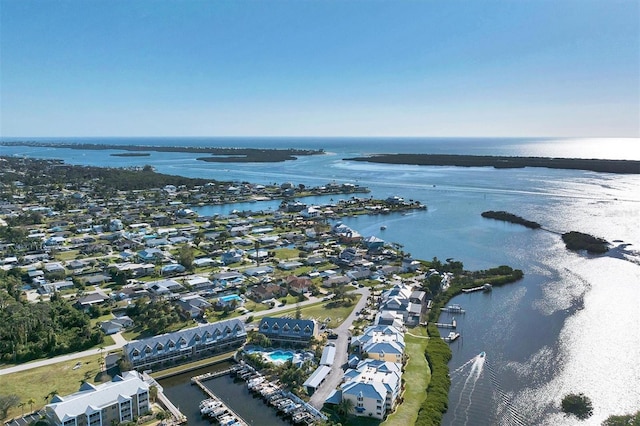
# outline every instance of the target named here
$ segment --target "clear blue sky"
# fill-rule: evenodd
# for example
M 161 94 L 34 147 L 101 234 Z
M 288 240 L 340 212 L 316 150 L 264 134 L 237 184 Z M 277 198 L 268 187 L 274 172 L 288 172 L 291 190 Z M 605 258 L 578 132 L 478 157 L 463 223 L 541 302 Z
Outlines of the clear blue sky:
M 0 56 L 1 136 L 300 136 L 538 136 L 639 137 L 640 133 L 640 9 L 638 0 L 550 0 L 334 1 L 330 0 L 252 1 L 77 0 L 61 1 L 0 0 L 1 48 Z

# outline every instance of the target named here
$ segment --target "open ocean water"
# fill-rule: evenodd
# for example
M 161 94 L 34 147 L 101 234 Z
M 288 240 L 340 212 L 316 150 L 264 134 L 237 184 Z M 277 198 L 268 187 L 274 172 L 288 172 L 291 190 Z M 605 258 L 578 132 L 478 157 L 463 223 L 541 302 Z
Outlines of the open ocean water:
M 452 383 L 445 425 L 571 425 L 577 422 L 559 412 L 560 399 L 569 392 L 583 392 L 593 400 L 595 414 L 581 425 L 599 425 L 608 415 L 630 413 L 640 410 L 640 232 L 640 175 L 616 175 L 585 171 L 536 168 L 510 169 L 410 166 L 349 162 L 342 159 L 369 153 L 433 153 L 626 159 L 640 160 L 637 139 L 462 139 L 263 138 L 66 138 L 59 141 L 114 144 L 286 148 L 324 148 L 326 155 L 306 157 L 283 163 L 208 163 L 195 160 L 196 154 L 151 152 L 149 157 L 109 157 L 113 151 L 88 151 L 41 147 L 0 147 L 0 155 L 21 155 L 40 158 L 60 158 L 72 164 L 119 167 L 152 164 L 159 172 L 222 180 L 320 185 L 333 181 L 358 183 L 370 188 L 374 197 L 397 195 L 425 203 L 429 210 L 403 215 L 344 218 L 344 222 L 365 235 L 376 235 L 387 241 L 402 244 L 405 251 L 421 259 L 454 258 L 463 262 L 466 269 L 484 269 L 505 264 L 525 271 L 524 280 L 484 293 L 460 295 L 451 302 L 461 304 L 468 313 L 457 318 L 463 338 L 452 344 L 453 358 L 450 364 Z M 567 251 L 558 234 L 481 218 L 480 213 L 486 210 L 505 210 L 540 223 L 554 232 L 578 231 L 589 233 L 626 246 L 633 253 L 593 257 Z M 480 362 L 476 355 L 485 350 L 487 356 Z M 259 201 L 250 208 L 261 208 Z

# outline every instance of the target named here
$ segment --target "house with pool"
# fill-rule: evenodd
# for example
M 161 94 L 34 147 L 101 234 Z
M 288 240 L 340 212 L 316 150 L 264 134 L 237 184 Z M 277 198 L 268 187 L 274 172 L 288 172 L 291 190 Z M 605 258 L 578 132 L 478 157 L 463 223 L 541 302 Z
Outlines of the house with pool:
M 266 317 L 262 318 L 257 331 L 269 338 L 274 345 L 289 346 L 308 346 L 312 338 L 318 338 L 319 334 L 319 328 L 318 324 L 315 320 L 282 318 L 278 317 Z

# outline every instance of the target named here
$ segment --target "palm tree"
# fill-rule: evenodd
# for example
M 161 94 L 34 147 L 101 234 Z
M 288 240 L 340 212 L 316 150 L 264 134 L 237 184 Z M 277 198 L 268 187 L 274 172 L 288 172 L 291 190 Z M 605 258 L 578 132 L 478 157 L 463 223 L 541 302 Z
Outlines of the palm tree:
M 30 405 L 30 409 L 32 413 L 33 411 L 33 404 L 37 402 L 36 401 L 33 397 L 30 397 L 26 403 Z
M 21 408 L 21 416 L 24 417 L 24 407 L 26 404 L 25 402 L 21 402 L 17 405 Z
M 354 406 L 354 402 L 350 399 L 345 398 L 343 397 L 342 401 L 337 405 L 336 410 L 340 417 L 344 419 L 344 420 L 353 412 Z

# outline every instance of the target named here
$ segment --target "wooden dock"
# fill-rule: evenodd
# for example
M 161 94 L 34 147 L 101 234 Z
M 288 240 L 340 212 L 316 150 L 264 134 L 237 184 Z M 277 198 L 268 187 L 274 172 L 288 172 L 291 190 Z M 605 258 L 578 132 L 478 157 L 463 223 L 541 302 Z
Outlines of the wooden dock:
M 239 426 L 248 426 L 249 423 L 245 421 L 242 417 L 226 405 L 220 398 L 215 395 L 212 391 L 202 384 L 201 376 L 205 380 L 206 380 L 221 376 L 225 374 L 228 374 L 231 369 L 221 372 L 211 373 L 207 373 L 203 375 L 192 377 L 191 383 L 197 385 L 209 398 L 220 402 L 224 408 L 226 410 L 239 421 L 235 424 Z
M 488 292 L 492 290 L 492 288 L 491 284 L 487 283 L 486 283 L 481 286 L 476 287 L 467 289 L 462 289 L 462 292 L 467 293 L 475 292 L 477 291 L 481 291 Z
M 457 325 L 457 322 L 454 317 L 451 323 L 434 323 L 438 328 L 455 329 L 456 329 Z

